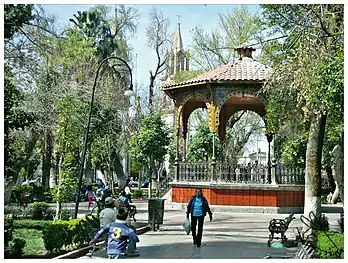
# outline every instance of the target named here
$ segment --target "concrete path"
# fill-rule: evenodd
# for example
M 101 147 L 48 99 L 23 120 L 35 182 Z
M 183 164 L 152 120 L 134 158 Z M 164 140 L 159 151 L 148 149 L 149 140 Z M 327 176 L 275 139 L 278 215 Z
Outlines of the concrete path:
M 264 214 L 238 213 L 214 213 L 214 218 L 213 222 L 209 222 L 208 217 L 205 223 L 201 249 L 192 245 L 192 237 L 185 234 L 182 225 L 185 219 L 185 215 L 184 211 L 176 211 L 170 210 L 165 212 L 165 219 L 160 231 L 154 232 L 148 232 L 140 236 L 140 242 L 137 246 L 140 252 L 140 259 L 156 258 L 161 259 L 235 259 L 243 258 L 258 259 L 262 258 L 269 253 L 275 255 L 282 255 L 286 253 L 285 249 L 267 248 L 268 233 L 268 222 L 274 218 L 284 218 L 288 215 Z M 296 219 L 292 222 L 286 236 L 292 240 L 295 235 L 296 228 L 302 225 L 299 219 L 301 215 L 295 215 Z M 337 226 L 337 220 L 340 214 L 327 214 L 330 223 Z M 94 254 L 94 258 L 106 258 L 106 251 L 103 249 L 98 251 Z M 139 221 L 147 219 L 147 213 L 140 213 L 137 217 Z

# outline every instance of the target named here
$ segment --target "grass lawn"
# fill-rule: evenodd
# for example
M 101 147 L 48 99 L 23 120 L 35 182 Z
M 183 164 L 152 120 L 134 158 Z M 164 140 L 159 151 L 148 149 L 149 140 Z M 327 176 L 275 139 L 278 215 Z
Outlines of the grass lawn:
M 23 257 L 25 258 L 33 256 L 34 257 L 38 257 L 46 255 L 48 252 L 45 248 L 44 243 L 42 238 L 42 234 L 41 230 L 24 228 L 22 228 L 14 230 L 13 237 L 16 238 L 20 238 L 24 239 L 27 243 L 24 249 L 24 253 Z

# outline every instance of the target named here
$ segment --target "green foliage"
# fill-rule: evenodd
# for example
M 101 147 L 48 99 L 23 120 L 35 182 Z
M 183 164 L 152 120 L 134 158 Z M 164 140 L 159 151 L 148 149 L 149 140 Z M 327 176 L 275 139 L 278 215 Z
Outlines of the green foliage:
M 178 71 L 174 76 L 174 82 L 176 83 L 180 83 L 194 78 L 199 75 L 204 73 L 204 71 L 202 70 L 191 70 L 189 71 Z
M 13 222 L 13 226 L 16 230 L 21 229 L 33 229 L 42 231 L 54 222 L 47 220 L 39 220 L 25 219 L 21 219 L 19 220 L 14 220 Z
M 30 201 L 33 194 L 33 186 L 15 186 L 12 188 L 12 192 L 11 194 L 13 199 L 17 202 L 21 202 L 25 201 L 23 198 L 26 194 L 29 195 L 29 200 L 26 201 Z
M 332 232 L 327 232 L 326 234 L 323 232 L 318 232 L 317 235 L 318 239 L 317 243 L 318 249 L 318 254 L 319 258 L 324 259 L 343 259 L 344 257 L 344 234 L 340 233 Z M 335 245 L 329 240 L 331 239 L 335 244 Z M 329 238 L 327 236 L 328 234 Z
M 13 236 L 14 224 L 14 220 L 11 218 L 6 217 L 4 220 L 4 242 L 5 248 L 7 248 L 9 244 L 9 241 L 12 240 Z
M 47 213 L 48 210 L 50 206 L 49 205 L 49 204 L 42 202 L 35 202 L 31 204 L 30 204 L 27 209 L 28 209 L 28 214 L 31 219 L 36 220 L 41 220 L 45 219 L 49 216 Z
M 196 127 L 196 131 L 192 138 L 190 143 L 189 146 L 189 156 L 195 161 L 207 161 L 212 157 L 213 153 L 213 135 L 210 131 L 209 129 L 208 122 L 206 121 L 201 121 Z M 215 155 L 218 159 L 219 158 L 221 154 L 221 145 L 216 135 L 215 137 Z
M 311 221 L 311 223 L 310 227 L 315 230 L 324 231 L 328 231 L 329 229 L 329 224 L 327 216 L 325 214 L 321 214 L 320 217 L 315 217 L 315 220 Z
M 27 243 L 24 239 L 18 238 L 14 238 L 10 244 L 10 250 L 11 258 L 19 258 L 23 255 L 24 249 Z
M 6 205 L 4 208 L 4 214 L 7 215 L 8 215 L 14 219 L 15 219 L 22 215 L 23 212 L 22 209 L 21 209 L 16 206 Z
M 170 142 L 169 133 L 164 122 L 160 113 L 152 113 L 151 115 L 143 117 L 141 121 L 141 129 L 138 135 L 132 138 L 130 144 L 130 150 L 129 152 L 132 159 L 139 164 L 147 166 L 154 170 L 156 164 L 162 163 L 167 152 L 168 147 Z
M 286 140 L 282 146 L 281 151 L 281 159 L 286 165 L 293 166 L 302 166 L 302 168 L 305 164 L 306 150 L 308 138 L 308 134 L 302 134 L 300 135 L 299 135 L 295 138 L 291 140 L 290 139 Z
M 27 24 L 30 20 L 34 18 L 34 16 L 32 13 L 33 5 L 13 4 L 5 4 L 4 9 L 4 37 L 5 39 L 9 39 L 13 37 L 15 33 L 19 31 L 19 29 L 23 24 Z
M 46 249 L 52 253 L 54 251 L 60 251 L 63 247 L 80 246 L 87 244 L 90 240 L 92 235 L 94 234 L 94 230 L 96 226 L 94 222 L 89 215 L 83 218 L 73 219 L 68 221 L 58 220 L 53 223 L 46 228 L 43 232 L 43 238 Z M 98 223 L 98 229 L 99 227 L 99 221 Z
M 134 189 L 132 193 L 132 197 L 135 198 L 141 198 L 143 197 L 144 193 L 142 189 Z

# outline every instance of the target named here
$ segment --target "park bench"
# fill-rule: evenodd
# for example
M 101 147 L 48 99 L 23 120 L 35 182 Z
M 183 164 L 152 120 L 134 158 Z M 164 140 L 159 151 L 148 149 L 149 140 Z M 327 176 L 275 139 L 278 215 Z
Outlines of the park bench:
M 284 255 L 272 255 L 268 254 L 264 259 L 308 259 L 315 258 L 315 250 L 311 244 L 310 242 L 305 243 L 305 244 L 298 246 L 297 250 L 292 254 Z
M 279 239 L 279 237 L 275 237 L 273 236 L 276 234 L 281 235 L 281 239 L 283 244 L 287 239 L 285 235 L 286 230 L 287 231 L 290 224 L 293 219 L 295 219 L 294 214 L 295 213 L 291 213 L 289 216 L 284 219 L 274 219 L 270 220 L 268 228 L 270 232 L 268 243 L 269 248 L 270 247 L 271 241 L 275 238 L 275 239 Z

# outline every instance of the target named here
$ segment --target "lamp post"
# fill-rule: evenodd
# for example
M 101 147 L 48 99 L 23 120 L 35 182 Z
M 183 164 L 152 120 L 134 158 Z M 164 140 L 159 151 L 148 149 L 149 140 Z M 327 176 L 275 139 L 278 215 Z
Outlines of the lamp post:
M 111 56 L 102 60 L 96 72 L 92 93 L 89 110 L 87 125 L 84 136 L 84 138 L 82 150 L 81 165 L 79 173 L 79 178 L 77 190 L 77 196 L 75 205 L 75 209 L 74 218 L 77 218 L 79 202 L 79 197 L 81 189 L 83 176 L 84 167 L 85 161 L 88 138 L 90 126 L 91 118 L 93 107 L 95 91 L 97 83 L 99 79 L 99 76 L 100 70 L 105 63 L 111 59 L 115 59 L 122 62 L 127 68 L 129 72 L 130 78 L 130 83 L 129 87 L 125 91 L 125 96 L 130 97 L 134 95 L 132 80 L 132 71 L 130 67 L 125 60 L 115 56 Z M 117 72 L 114 66 L 112 66 L 112 68 L 117 74 Z

